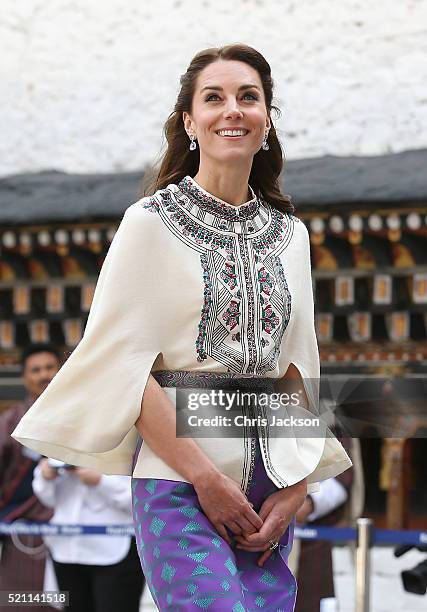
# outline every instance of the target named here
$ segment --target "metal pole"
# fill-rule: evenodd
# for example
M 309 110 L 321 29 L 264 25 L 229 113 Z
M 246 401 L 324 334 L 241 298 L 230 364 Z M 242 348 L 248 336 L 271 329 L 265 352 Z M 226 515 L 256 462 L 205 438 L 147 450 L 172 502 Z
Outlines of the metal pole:
M 363 518 L 357 519 L 357 537 L 356 560 L 356 582 L 355 586 L 356 596 L 356 603 L 355 612 L 369 612 L 370 608 L 370 557 L 371 539 L 372 523 L 371 519 Z

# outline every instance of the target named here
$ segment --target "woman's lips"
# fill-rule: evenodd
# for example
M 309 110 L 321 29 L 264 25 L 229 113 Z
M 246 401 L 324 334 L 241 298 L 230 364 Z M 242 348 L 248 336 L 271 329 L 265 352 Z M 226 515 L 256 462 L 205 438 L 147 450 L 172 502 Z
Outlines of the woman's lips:
M 235 139 L 244 138 L 249 133 L 247 133 L 243 135 L 238 135 L 234 136 L 228 135 L 221 135 L 217 133 L 217 134 L 220 138 L 231 139 Z

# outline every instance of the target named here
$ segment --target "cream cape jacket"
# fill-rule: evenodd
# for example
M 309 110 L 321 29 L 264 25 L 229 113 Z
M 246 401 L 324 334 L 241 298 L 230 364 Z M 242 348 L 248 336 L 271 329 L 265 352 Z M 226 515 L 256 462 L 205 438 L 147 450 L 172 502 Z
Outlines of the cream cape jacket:
M 314 326 L 314 312 L 308 231 L 302 221 L 287 213 L 282 213 L 257 197 L 251 188 L 252 199 L 236 208 L 202 189 L 189 175 L 181 181 L 140 200 L 128 207 L 111 244 L 100 273 L 83 338 L 49 385 L 21 420 L 12 435 L 19 442 L 45 455 L 76 465 L 89 467 L 105 473 L 186 481 L 143 444 L 133 470 L 132 463 L 138 436 L 135 424 L 139 416 L 143 393 L 151 370 L 188 371 L 239 374 L 256 377 L 281 378 L 292 362 L 302 374 L 312 413 L 317 413 L 318 398 L 315 381 L 319 379 L 319 358 Z M 312 483 L 337 475 L 352 465 L 349 457 L 335 437 L 313 438 L 290 437 L 265 440 L 265 433 L 259 432 L 265 467 L 272 481 L 279 487 L 291 485 L 306 477 Z M 239 438 L 196 438 L 198 443 L 219 468 L 246 489 L 254 459 L 254 444 Z M 176 389 L 167 389 L 168 394 L 173 402 Z M 309 491 L 318 488 L 310 484 Z

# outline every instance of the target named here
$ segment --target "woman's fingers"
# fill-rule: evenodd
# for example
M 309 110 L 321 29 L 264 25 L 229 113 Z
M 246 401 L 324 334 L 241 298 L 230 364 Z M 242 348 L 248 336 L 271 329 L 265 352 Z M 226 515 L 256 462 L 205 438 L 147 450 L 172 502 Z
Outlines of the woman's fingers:
M 279 535 L 271 535 L 267 541 L 257 542 L 252 542 L 242 536 L 234 536 L 237 543 L 237 547 L 247 550 L 258 551 L 256 552 L 268 550 L 270 546 L 271 541 L 278 542 L 282 536 L 281 534 Z
M 271 502 L 267 498 L 259 510 L 258 513 L 263 522 L 267 519 L 273 507 L 272 506 Z
M 261 531 L 243 536 L 236 536 L 236 540 L 241 543 L 247 546 L 265 546 L 269 541 L 273 539 L 272 533 L 275 533 L 271 530 L 262 532 Z
M 236 520 L 237 524 L 238 523 L 241 528 L 241 534 L 242 536 L 252 534 L 257 532 L 257 530 L 252 523 L 250 523 L 243 515 Z
M 220 524 L 216 524 L 215 527 L 220 535 L 224 538 L 229 545 L 231 545 L 231 539 L 228 534 L 224 525 Z
M 235 535 L 240 535 L 242 534 L 242 530 L 238 523 L 235 521 L 228 521 L 227 526 Z
M 279 526 L 277 520 L 270 514 L 259 531 L 253 534 L 246 534 L 242 536 L 236 536 L 236 540 L 240 544 L 247 546 L 256 546 L 261 547 L 268 545 L 271 540 L 277 541 L 283 535 L 284 531 Z
M 263 526 L 263 522 L 253 508 L 251 502 L 247 502 L 243 510 L 239 516 L 233 520 L 224 521 L 227 526 L 232 530 L 234 534 L 239 535 L 256 533 Z
M 257 531 L 263 526 L 263 521 L 258 514 L 254 511 L 252 507 L 250 507 L 244 512 L 243 517 L 245 518 L 254 526 Z
M 258 566 L 263 567 L 264 564 L 268 559 L 271 555 L 273 551 L 269 550 L 265 551 L 258 560 Z
M 237 544 L 235 548 L 243 550 L 250 552 L 265 552 L 269 547 L 269 545 L 257 546 L 253 545 L 249 545 Z

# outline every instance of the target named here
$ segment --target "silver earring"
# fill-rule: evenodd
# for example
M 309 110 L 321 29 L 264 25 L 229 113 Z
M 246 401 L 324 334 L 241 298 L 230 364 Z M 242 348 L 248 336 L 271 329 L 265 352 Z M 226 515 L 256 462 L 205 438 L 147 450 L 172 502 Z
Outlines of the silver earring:
M 192 151 L 196 149 L 197 147 L 195 139 L 195 136 L 192 134 L 189 135 L 191 142 L 189 148 Z
M 264 139 L 262 145 L 262 149 L 267 151 L 268 149 L 269 151 L 269 146 L 267 142 L 268 134 L 270 132 L 266 131 L 265 134 Z

